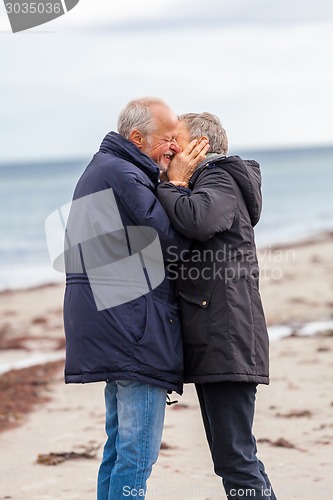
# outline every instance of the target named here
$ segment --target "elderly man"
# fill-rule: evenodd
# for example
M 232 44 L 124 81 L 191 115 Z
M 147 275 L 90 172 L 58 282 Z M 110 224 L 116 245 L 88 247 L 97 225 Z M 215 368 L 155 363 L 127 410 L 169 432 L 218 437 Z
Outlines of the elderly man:
M 158 197 L 176 230 L 186 237 L 193 239 L 190 249 L 183 253 L 182 265 L 170 264 L 170 272 L 176 280 L 181 303 L 182 328 L 185 362 L 184 382 L 195 382 L 206 434 L 212 457 L 216 474 L 222 477 L 228 498 L 240 499 L 247 497 L 276 499 L 263 465 L 256 455 L 256 442 L 252 432 L 257 384 L 268 384 L 268 336 L 258 286 L 259 274 L 253 228 L 258 221 L 261 212 L 260 169 L 256 161 L 244 161 L 237 156 L 227 157 L 228 145 L 227 136 L 217 117 L 208 113 L 181 115 L 177 142 L 184 150 L 194 138 L 208 137 L 210 149 L 205 160 L 201 162 L 189 180 L 187 164 L 170 165 L 167 176 L 171 182 L 165 182 L 158 187 Z
M 78 181 L 73 200 L 96 199 L 90 195 L 104 192 L 105 206 L 91 209 L 104 215 L 95 219 L 89 211 L 75 210 L 77 204 L 73 203 L 67 230 L 68 237 L 83 225 L 81 242 L 90 231 L 97 231 L 101 236 L 78 245 L 72 253 L 82 260 L 82 272 L 75 272 L 70 252 L 64 303 L 64 318 L 66 338 L 66 356 L 65 377 L 66 383 L 79 383 L 105 381 L 106 423 L 107 439 L 99 472 L 97 494 L 98 500 L 116 500 L 124 498 L 144 498 L 147 480 L 160 448 L 167 391 L 182 392 L 183 358 L 178 309 L 171 282 L 166 278 L 155 289 L 132 300 L 121 302 L 114 307 L 97 307 L 94 286 L 100 285 L 108 293 L 111 287 L 119 285 L 119 296 L 128 290 L 121 274 L 108 281 L 102 270 L 94 276 L 97 285 L 90 278 L 84 250 L 90 244 L 89 258 L 107 264 L 108 255 L 118 251 L 117 245 L 125 231 L 115 231 L 114 245 L 108 241 L 106 227 L 114 214 L 106 212 L 114 199 L 124 228 L 143 225 L 157 231 L 164 256 L 169 246 L 174 245 L 181 251 L 189 244 L 188 240 L 176 233 L 155 194 L 160 171 L 168 168 L 174 155 L 181 151 L 175 139 L 179 129 L 177 117 L 162 100 L 154 98 L 141 98 L 130 102 L 120 114 L 118 122 L 119 134 L 112 132 L 106 135 L 98 151 Z M 194 140 L 190 146 L 178 156 L 186 164 L 198 163 L 205 157 L 207 140 L 198 145 Z M 133 271 L 132 289 L 137 290 L 137 277 Z M 102 244 L 102 259 L 95 244 Z

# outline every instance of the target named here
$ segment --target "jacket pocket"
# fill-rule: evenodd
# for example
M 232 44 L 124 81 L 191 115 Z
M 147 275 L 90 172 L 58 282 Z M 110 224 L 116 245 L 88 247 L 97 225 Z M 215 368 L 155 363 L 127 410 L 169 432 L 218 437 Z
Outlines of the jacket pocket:
M 183 370 L 183 353 L 180 326 L 179 308 L 168 303 L 147 296 L 148 312 L 148 322 L 145 334 L 134 346 L 133 353 L 144 372 L 147 368 L 174 374 L 180 377 Z
M 142 341 L 145 336 L 147 331 L 148 319 L 148 307 L 147 300 L 146 296 L 142 296 L 138 298 L 127 303 L 127 310 L 125 314 L 124 322 L 126 330 L 126 337 L 132 344 L 136 344 Z
M 202 347 L 207 345 L 209 340 L 209 328 L 208 330 L 210 309 L 209 310 L 210 298 L 208 294 L 197 292 L 179 291 L 181 310 L 181 317 L 182 333 L 184 345 L 195 347 Z

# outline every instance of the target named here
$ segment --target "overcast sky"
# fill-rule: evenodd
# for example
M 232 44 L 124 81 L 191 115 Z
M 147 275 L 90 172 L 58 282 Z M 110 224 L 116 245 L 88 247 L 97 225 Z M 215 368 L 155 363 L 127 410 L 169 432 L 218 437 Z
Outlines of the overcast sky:
M 333 0 L 280 0 L 275 2 L 264 0 L 121 0 L 80 0 L 79 4 L 67 14 L 47 24 L 25 32 L 12 34 L 3 4 L 0 2 L 0 164 L 9 161 L 90 156 L 98 147 L 104 135 L 116 127 L 117 115 L 128 100 L 136 96 L 153 95 L 164 97 L 177 113 L 211 111 L 220 117 L 228 133 L 232 150 L 333 144 L 333 65 L 331 52 L 333 45 Z

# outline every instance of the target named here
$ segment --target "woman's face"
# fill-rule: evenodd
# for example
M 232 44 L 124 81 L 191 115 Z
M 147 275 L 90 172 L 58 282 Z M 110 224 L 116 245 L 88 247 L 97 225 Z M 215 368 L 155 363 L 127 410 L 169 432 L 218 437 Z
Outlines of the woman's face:
M 183 121 L 179 121 L 178 132 L 176 139 L 178 144 L 182 151 L 183 150 L 188 146 L 188 145 L 191 141 L 190 133 L 189 132 L 186 123 Z

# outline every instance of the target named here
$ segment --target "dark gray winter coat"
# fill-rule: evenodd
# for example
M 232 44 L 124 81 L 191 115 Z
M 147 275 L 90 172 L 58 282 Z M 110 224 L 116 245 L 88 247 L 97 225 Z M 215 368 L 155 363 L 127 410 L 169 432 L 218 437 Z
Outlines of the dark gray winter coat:
M 215 155 L 206 159 L 193 174 L 188 190 L 176 187 L 170 183 L 163 183 L 158 188 L 158 197 L 177 231 L 193 240 L 190 250 L 183 252 L 181 267 L 176 262 L 176 255 L 169 266 L 170 276 L 176 280 L 181 304 L 182 328 L 185 362 L 185 382 L 241 381 L 268 384 L 268 335 L 258 286 L 259 274 L 253 228 L 259 219 L 261 210 L 261 178 L 259 165 L 254 161 L 244 161 L 239 156 L 225 157 Z

